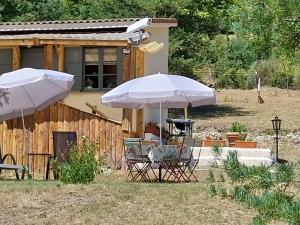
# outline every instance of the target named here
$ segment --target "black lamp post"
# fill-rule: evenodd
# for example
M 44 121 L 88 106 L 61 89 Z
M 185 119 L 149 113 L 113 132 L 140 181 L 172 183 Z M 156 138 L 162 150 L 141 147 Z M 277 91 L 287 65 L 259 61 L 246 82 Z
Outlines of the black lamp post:
M 281 122 L 282 120 L 277 117 L 279 116 L 274 116 L 276 117 L 272 120 L 270 121 L 272 121 L 273 129 L 275 132 L 276 136 L 274 137 L 276 144 L 276 162 L 278 162 L 278 142 L 279 138 L 278 135 L 281 128 Z

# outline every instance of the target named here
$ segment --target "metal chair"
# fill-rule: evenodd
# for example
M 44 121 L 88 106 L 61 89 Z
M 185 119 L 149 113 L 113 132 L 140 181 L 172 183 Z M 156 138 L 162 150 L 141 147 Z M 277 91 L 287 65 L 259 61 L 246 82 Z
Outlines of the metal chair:
M 196 168 L 199 161 L 200 153 L 201 153 L 201 149 L 200 148 L 198 159 L 194 159 L 193 155 L 195 142 L 195 138 L 193 138 L 189 136 L 187 136 L 187 142 L 186 140 L 187 145 L 186 145 L 190 150 L 190 154 L 188 158 L 182 158 L 181 161 L 181 177 L 185 179 L 187 181 L 191 181 L 191 177 L 192 177 L 196 180 L 194 181 L 198 181 L 194 173 L 195 168 Z
M 171 158 L 163 159 L 161 163 L 162 168 L 166 171 L 165 172 L 162 178 L 162 180 L 171 181 L 171 178 L 173 178 L 173 181 L 177 182 L 181 182 L 181 178 L 183 178 L 184 181 L 187 181 L 185 177 L 183 176 L 182 175 L 182 161 L 181 163 L 182 158 L 181 158 L 185 140 L 185 138 L 183 138 L 181 144 L 180 142 L 179 153 L 177 157 Z
M 147 156 L 142 152 L 142 145 L 141 138 L 124 138 L 124 142 L 123 144 L 124 148 L 125 158 L 127 166 L 127 170 L 129 170 L 126 180 L 127 181 L 149 181 L 150 179 L 148 172 L 148 171 L 151 167 L 151 163 Z
M 17 165 L 16 161 L 12 154 L 5 154 L 2 158 L 1 146 L 0 149 L 0 175 L 3 169 L 4 170 L 13 170 L 15 171 L 16 179 L 19 180 L 20 180 L 19 173 L 17 172 L 21 171 L 22 172 L 21 179 L 24 179 L 25 172 L 26 172 L 28 176 L 28 170 L 25 166 L 21 166 Z M 5 161 L 9 156 L 10 160 L 11 158 L 12 164 L 3 163 L 5 162 Z

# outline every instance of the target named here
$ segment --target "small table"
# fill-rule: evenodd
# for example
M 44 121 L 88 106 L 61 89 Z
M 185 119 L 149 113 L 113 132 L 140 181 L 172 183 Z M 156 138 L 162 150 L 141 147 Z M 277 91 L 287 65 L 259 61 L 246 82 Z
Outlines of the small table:
M 181 153 L 180 155 L 180 150 L 181 146 L 179 145 L 169 145 L 149 144 L 144 144 L 146 145 L 142 145 L 142 148 L 143 154 L 147 154 L 149 158 L 153 165 L 158 165 L 159 173 L 159 180 L 161 183 L 162 179 L 162 170 L 163 166 L 162 163 L 164 160 L 173 159 L 178 159 L 182 158 L 187 159 L 191 159 L 189 163 L 189 166 L 193 166 L 195 162 L 193 156 L 191 158 L 191 149 L 184 145 Z

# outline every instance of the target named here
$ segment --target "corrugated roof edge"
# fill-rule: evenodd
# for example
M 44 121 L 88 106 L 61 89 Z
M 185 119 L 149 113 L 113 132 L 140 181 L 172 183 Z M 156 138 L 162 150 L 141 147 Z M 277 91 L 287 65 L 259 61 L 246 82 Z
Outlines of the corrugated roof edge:
M 59 20 L 53 21 L 40 21 L 20 22 L 0 22 L 0 25 L 37 25 L 42 24 L 40 25 L 47 24 L 69 24 L 88 23 L 92 23 L 111 22 L 133 22 L 138 21 L 143 18 L 125 18 L 121 19 L 109 19 L 89 20 L 67 20 L 57 21 Z M 152 23 L 173 23 L 177 24 L 177 20 L 173 18 L 150 18 Z

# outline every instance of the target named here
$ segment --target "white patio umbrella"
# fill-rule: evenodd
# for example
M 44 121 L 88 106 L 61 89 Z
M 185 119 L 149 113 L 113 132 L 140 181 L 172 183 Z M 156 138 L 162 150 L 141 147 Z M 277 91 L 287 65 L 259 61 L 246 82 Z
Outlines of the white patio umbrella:
M 216 98 L 214 90 L 192 79 L 183 76 L 162 74 L 160 73 L 138 78 L 128 81 L 106 93 L 101 98 L 102 104 L 118 108 L 143 108 L 146 106 L 150 108 L 160 108 L 160 125 L 162 124 L 161 117 L 161 108 L 183 108 L 189 105 L 194 106 L 211 105 L 216 103 Z M 161 125 L 160 127 L 160 142 L 161 140 Z
M 24 120 L 24 116 L 28 115 L 40 110 L 57 101 L 66 97 L 74 83 L 74 76 L 69 74 L 64 73 L 51 70 L 24 68 L 22 69 L 2 74 L 0 77 L 0 121 L 21 117 L 24 131 L 24 140 L 27 137 Z

